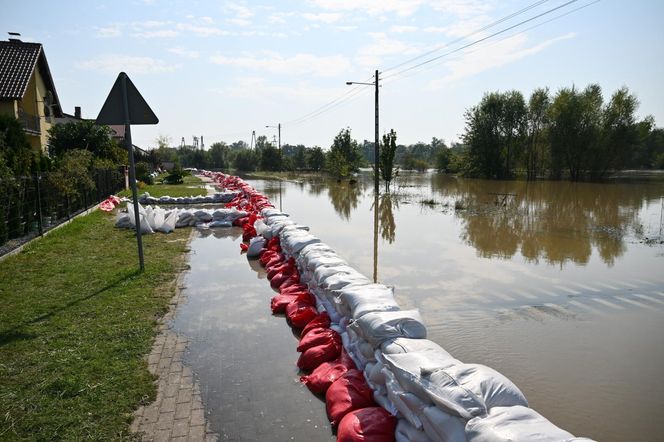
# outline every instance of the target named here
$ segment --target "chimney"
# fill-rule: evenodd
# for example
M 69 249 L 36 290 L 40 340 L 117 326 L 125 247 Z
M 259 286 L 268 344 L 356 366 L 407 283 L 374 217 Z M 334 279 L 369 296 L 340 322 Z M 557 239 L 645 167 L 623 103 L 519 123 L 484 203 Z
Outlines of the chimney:
M 79 119 L 83 118 L 81 116 L 81 107 L 79 106 L 75 106 L 75 112 L 74 114 L 75 118 Z
M 20 37 L 21 34 L 16 32 L 8 32 L 9 36 L 10 36 L 8 40 L 11 42 L 21 42 L 21 40 L 17 37 Z

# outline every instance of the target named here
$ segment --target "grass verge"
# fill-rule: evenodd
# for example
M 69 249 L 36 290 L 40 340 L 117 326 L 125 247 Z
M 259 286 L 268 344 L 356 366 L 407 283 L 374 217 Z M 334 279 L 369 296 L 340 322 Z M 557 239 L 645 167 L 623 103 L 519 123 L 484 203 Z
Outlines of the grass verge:
M 157 198 L 163 196 L 181 197 L 203 195 L 208 194 L 204 184 L 198 177 L 192 176 L 185 176 L 183 184 L 178 184 L 174 185 L 164 184 L 160 182 L 166 175 L 166 173 L 155 180 L 156 184 L 151 185 L 147 185 L 141 189 L 138 189 L 139 196 L 147 191 L 152 196 Z M 131 197 L 131 190 L 125 190 L 119 193 L 122 196 Z
M 141 403 L 153 400 L 156 393 L 153 376 L 148 372 L 144 357 L 150 350 L 158 317 L 164 313 L 175 290 L 174 280 L 181 269 L 190 229 L 179 229 L 167 236 L 160 234 L 143 236 L 147 271 L 138 274 L 136 242 L 132 231 L 115 229 L 114 216 L 97 211 L 77 219 L 40 240 L 29 244 L 23 251 L 0 262 L 0 386 L 0 440 L 120 440 L 133 438 L 128 431 L 134 409 Z

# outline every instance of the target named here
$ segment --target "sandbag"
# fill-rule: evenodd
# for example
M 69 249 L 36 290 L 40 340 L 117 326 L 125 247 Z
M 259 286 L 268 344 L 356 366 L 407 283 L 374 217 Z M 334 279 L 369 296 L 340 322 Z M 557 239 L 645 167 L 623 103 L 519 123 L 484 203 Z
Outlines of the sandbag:
M 368 407 L 349 412 L 344 416 L 339 425 L 337 433 L 337 442 L 391 442 L 395 440 L 396 419 L 384 409 L 379 407 Z
M 300 377 L 300 381 L 306 385 L 313 394 L 325 394 L 330 385 L 346 373 L 349 369 L 348 367 L 337 360 L 329 362 L 324 362 L 314 369 L 310 375 Z
M 247 251 L 247 258 L 254 258 L 258 257 L 265 244 L 265 239 L 258 236 L 251 239 L 250 242 L 249 247 Z
M 365 381 L 362 372 L 358 370 L 349 370 L 329 387 L 326 393 L 326 407 L 328 416 L 332 426 L 337 426 L 345 415 L 351 411 L 375 405 L 372 391 Z
M 467 419 L 484 414 L 494 407 L 500 407 L 521 405 L 527 407 L 528 403 L 521 391 L 506 377 L 492 368 L 479 364 L 462 364 L 454 364 L 446 368 L 421 369 L 422 376 L 428 380 L 426 391 L 429 398 L 443 410 Z
M 420 431 L 422 428 L 422 423 L 419 416 L 420 414 L 419 410 L 413 410 L 403 401 L 402 396 L 407 393 L 397 381 L 393 374 L 389 370 L 385 369 L 383 371 L 387 396 L 390 401 L 398 411 L 400 415 L 410 423 L 414 427 Z
M 355 319 L 359 318 L 365 314 L 374 311 L 395 311 L 400 309 L 394 298 L 393 289 L 382 284 L 369 284 L 365 285 L 347 287 L 339 290 L 337 300 L 344 309 L 340 310 L 346 315 Z
M 156 229 L 163 233 L 169 233 L 173 232 L 176 227 L 178 216 L 178 209 L 174 209 L 168 212 L 162 224 Z
M 334 341 L 332 341 L 325 344 L 312 347 L 302 352 L 297 362 L 297 366 L 302 370 L 306 370 L 311 371 L 323 363 L 335 360 L 339 357 L 342 349 L 341 345 Z
M 317 310 L 310 303 L 299 300 L 295 300 L 287 305 L 285 310 L 288 321 L 294 328 L 302 328 L 315 317 L 318 315 Z
M 433 442 L 466 442 L 465 421 L 458 417 L 446 413 L 435 406 L 430 406 L 425 408 L 420 416 L 421 421 L 423 425 L 423 430 Z
M 296 301 L 300 301 L 308 305 L 314 306 L 315 301 L 310 293 L 304 292 L 297 292 L 290 294 L 282 294 L 276 295 L 271 298 L 271 310 L 273 314 L 284 313 L 286 312 L 286 307 L 291 303 Z
M 302 352 L 314 346 L 323 345 L 334 341 L 337 345 L 341 345 L 341 338 L 339 334 L 328 328 L 327 329 L 321 328 L 316 328 L 300 339 L 299 343 L 296 349 L 298 352 Z
M 452 357 L 449 353 L 436 343 L 427 339 L 418 339 L 404 338 L 400 337 L 400 338 L 391 339 L 383 342 L 381 346 L 382 353 L 387 354 L 394 354 L 424 351 L 433 351 Z
M 399 419 L 396 428 L 395 438 L 396 442 L 434 442 L 426 435 L 427 434 L 423 431 L 418 430 L 411 425 L 407 421 L 403 419 Z
M 308 333 L 314 329 L 321 328 L 329 328 L 331 323 L 329 315 L 325 312 L 322 312 L 309 322 L 301 331 L 300 336 L 302 338 L 308 334 Z
M 353 321 L 349 326 L 360 336 L 373 345 L 378 347 L 383 341 L 394 338 L 402 337 L 422 339 L 426 338 L 426 329 L 417 310 L 404 311 L 400 310 L 398 311 L 376 312 L 370 312 Z
M 455 364 L 461 363 L 441 348 L 440 351 L 433 348 L 423 351 L 415 351 L 406 353 L 382 354 L 381 357 L 384 361 L 386 368 L 390 370 L 395 376 L 400 384 L 404 389 L 413 393 L 424 400 L 429 401 L 428 395 L 426 389 L 429 385 L 429 378 L 423 377 L 421 372 L 423 368 L 430 371 L 437 368 L 445 368 Z
M 465 428 L 466 435 L 469 442 L 492 442 L 527 441 L 548 442 L 574 440 L 573 435 L 559 428 L 535 411 L 524 406 L 512 406 L 510 407 L 496 407 L 490 410 L 488 415 L 477 417 L 469 420 Z

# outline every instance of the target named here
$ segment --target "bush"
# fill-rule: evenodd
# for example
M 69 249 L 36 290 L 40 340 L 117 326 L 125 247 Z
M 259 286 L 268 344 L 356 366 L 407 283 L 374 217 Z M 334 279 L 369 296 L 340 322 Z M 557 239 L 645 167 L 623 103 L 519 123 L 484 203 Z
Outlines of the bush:
M 189 172 L 182 169 L 180 165 L 176 165 L 163 180 L 163 184 L 179 184 L 183 183 L 185 176 L 189 175 Z
M 154 184 L 154 177 L 150 174 L 152 173 L 151 168 L 149 164 L 145 162 L 139 162 L 135 164 L 136 181 L 141 181 L 149 185 Z

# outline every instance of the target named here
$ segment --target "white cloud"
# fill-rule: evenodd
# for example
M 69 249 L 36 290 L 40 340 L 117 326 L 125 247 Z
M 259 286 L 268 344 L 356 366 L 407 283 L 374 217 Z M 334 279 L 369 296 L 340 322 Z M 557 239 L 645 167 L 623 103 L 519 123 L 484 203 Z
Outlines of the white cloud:
M 241 27 L 252 25 L 252 21 L 243 18 L 239 18 L 235 17 L 237 18 L 227 19 L 226 21 L 227 23 L 238 26 L 243 26 Z
M 168 49 L 168 52 L 181 56 L 181 57 L 193 59 L 199 58 L 200 55 L 198 51 L 190 50 L 187 49 L 180 46 L 176 46 Z
M 225 7 L 227 12 L 233 14 L 237 17 L 242 18 L 250 18 L 254 16 L 254 12 L 244 5 L 237 3 L 231 2 L 227 2 Z
M 96 71 L 105 73 L 116 74 L 123 71 L 133 74 L 150 74 L 176 71 L 180 66 L 169 64 L 162 60 L 149 57 L 133 56 L 118 54 L 104 54 L 90 60 L 74 63 L 77 69 Z
M 388 13 L 395 13 L 402 16 L 407 16 L 413 14 L 424 2 L 424 0 L 331 0 L 311 0 L 311 3 L 323 9 L 333 11 L 361 11 L 373 16 Z
M 538 53 L 556 43 L 577 37 L 575 33 L 569 33 L 558 37 L 550 39 L 533 46 L 527 47 L 527 36 L 523 34 L 516 35 L 498 42 L 484 46 L 477 50 L 468 52 L 453 60 L 445 61 L 444 66 L 449 70 L 448 74 L 441 78 L 430 82 L 430 86 L 435 89 L 440 88 L 460 79 L 472 76 L 493 69 L 498 68 Z
M 392 33 L 408 33 L 417 31 L 419 28 L 415 26 L 401 25 L 394 25 L 396 26 L 391 26 L 389 30 Z
M 297 54 L 291 57 L 284 57 L 276 53 L 266 52 L 257 56 L 229 57 L 222 55 L 215 55 L 210 57 L 210 61 L 216 64 L 241 68 L 259 70 L 271 72 L 277 74 L 311 74 L 323 77 L 338 75 L 349 70 L 351 66 L 350 61 L 345 57 L 340 55 L 328 56 L 319 56 L 305 53 Z
M 148 21 L 139 22 L 135 22 L 134 21 L 133 26 L 138 29 L 147 28 L 154 28 L 161 27 L 174 23 L 169 21 L 164 21 L 146 20 Z
M 429 26 L 422 29 L 422 30 L 427 33 L 444 33 L 447 31 L 447 27 Z
M 207 24 L 214 24 L 214 20 L 210 17 L 208 16 L 204 16 L 200 18 L 200 20 Z
M 229 31 L 224 31 L 216 27 L 203 25 L 198 25 L 190 23 L 179 23 L 175 25 L 176 29 L 180 31 L 189 32 L 201 36 L 206 37 L 216 35 L 229 35 Z
M 429 0 L 429 5 L 432 9 L 449 14 L 453 14 L 459 16 L 471 16 L 485 13 L 492 9 L 492 3 L 494 2 L 483 0 Z
M 102 38 L 106 38 L 117 37 L 121 35 L 121 26 L 118 24 L 114 24 L 106 27 L 98 27 L 96 36 Z
M 292 99 L 304 101 L 310 103 L 317 103 L 339 94 L 345 90 L 342 86 L 334 89 L 315 87 L 306 82 L 297 82 L 284 85 L 278 84 L 268 84 L 265 78 L 258 77 L 241 77 L 234 80 L 230 86 L 221 88 L 213 88 L 208 91 L 228 97 L 233 97 L 237 98 L 259 100 L 263 102 L 267 99 Z
M 358 26 L 352 25 L 343 25 L 339 26 L 336 26 L 335 29 L 342 32 L 349 32 L 358 29 Z
M 381 64 L 383 57 L 394 55 L 410 55 L 418 52 L 418 48 L 407 44 L 399 40 L 388 37 L 386 33 L 368 33 L 373 40 L 371 43 L 360 48 L 355 58 L 358 64 L 367 67 L 376 67 Z
M 310 13 L 305 13 L 301 15 L 305 19 L 311 21 L 318 21 L 330 24 L 339 21 L 344 16 L 340 13 L 320 13 L 316 14 Z
M 139 32 L 132 34 L 134 37 L 143 38 L 173 38 L 179 35 L 179 32 L 171 29 L 162 29 L 158 30 L 155 30 Z

